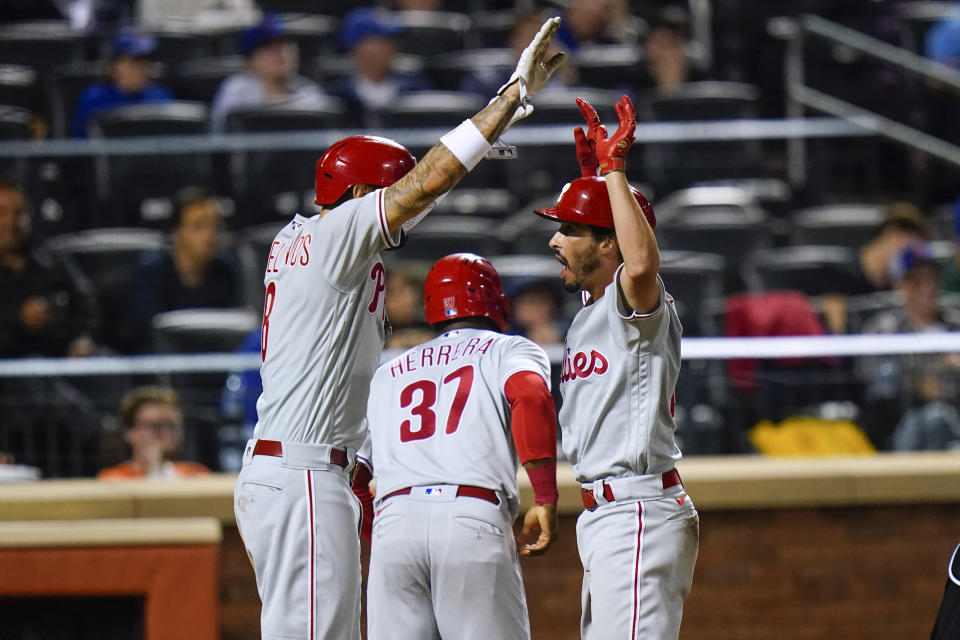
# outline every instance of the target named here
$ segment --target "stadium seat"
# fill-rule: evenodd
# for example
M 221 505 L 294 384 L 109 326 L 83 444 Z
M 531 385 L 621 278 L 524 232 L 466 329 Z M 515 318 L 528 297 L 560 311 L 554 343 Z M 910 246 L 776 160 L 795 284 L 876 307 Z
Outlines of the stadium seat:
M 663 249 L 690 251 L 719 254 L 729 267 L 725 275 L 724 287 L 727 293 L 743 290 L 745 286 L 737 267 L 741 256 L 771 246 L 771 226 L 767 216 L 760 209 L 752 208 L 737 212 L 722 210 L 713 211 L 706 206 L 693 211 L 687 212 L 668 224 L 658 225 L 657 236 Z
M 74 33 L 65 21 L 11 23 L 0 26 L 0 63 L 25 65 L 45 70 L 77 60 L 82 59 L 83 47 L 83 37 Z
M 337 80 L 352 73 L 354 68 L 354 62 L 351 54 L 342 54 L 338 55 L 322 55 L 306 60 L 302 67 L 303 74 L 325 86 L 332 84 Z M 395 73 L 420 73 L 425 69 L 425 62 L 423 57 L 409 54 L 397 53 L 392 58 L 390 64 L 391 71 Z
M 871 239 L 884 219 L 884 207 L 878 205 L 860 204 L 846 204 L 817 207 L 794 211 L 789 217 L 792 227 L 790 239 L 792 245 L 829 245 L 859 248 Z
M 593 45 L 580 47 L 571 57 L 570 63 L 578 69 L 581 82 L 597 88 L 621 91 L 637 86 L 643 63 L 643 50 L 639 45 L 628 44 L 626 45 Z
M 260 315 L 246 309 L 188 309 L 161 313 L 153 317 L 152 324 L 155 348 L 158 353 L 188 353 L 231 352 L 236 350 L 247 336 L 260 324 Z
M 576 97 L 582 97 L 592 104 L 599 112 L 602 120 L 606 123 L 613 119 L 614 125 L 608 127 L 608 131 L 612 133 L 615 129 L 616 116 L 613 111 L 613 106 L 621 97 L 617 92 L 587 87 L 550 87 L 537 94 L 535 102 L 535 116 L 521 121 L 514 126 L 553 124 L 577 125 L 583 123 L 583 118 L 576 101 Z M 552 155 L 556 155 L 557 147 L 551 146 L 545 148 Z M 570 155 L 573 156 L 571 131 L 570 138 L 571 145 Z
M 130 215 L 139 210 L 140 203 L 147 198 L 169 196 L 186 185 L 212 186 L 212 171 L 210 154 L 200 154 L 101 156 L 95 159 L 98 195 L 104 214 L 110 218 L 107 224 L 131 224 L 134 220 Z M 191 102 L 170 102 L 127 106 L 96 114 L 87 125 L 91 138 L 113 138 L 135 136 L 186 135 L 207 133 L 207 106 L 201 103 Z
M 132 328 L 124 321 L 126 308 L 129 304 L 131 277 L 143 252 L 160 250 L 165 245 L 165 234 L 159 231 L 136 228 L 104 228 L 93 230 L 63 234 L 50 241 L 51 250 L 75 266 L 92 285 L 101 314 L 102 327 L 100 339 L 109 346 L 122 352 L 129 350 L 139 337 L 131 334 Z
M 171 66 L 178 63 L 212 56 L 217 53 L 214 39 L 206 34 L 184 31 L 157 31 L 152 34 L 156 39 L 156 49 L 150 58 Z
M 370 0 L 339 0 L 335 2 L 319 2 L 315 0 L 258 0 L 257 4 L 264 12 L 275 13 L 295 13 L 318 14 L 341 17 L 350 11 L 358 7 L 371 5 Z
M 534 210 L 550 207 L 556 204 L 556 196 L 544 196 L 525 205 L 500 224 L 498 232 L 502 240 L 510 249 L 510 253 L 538 256 L 552 256 L 553 252 L 548 243 L 559 227 L 559 223 L 534 214 Z
M 167 82 L 174 94 L 180 99 L 205 102 L 211 104 L 222 83 L 227 77 L 245 70 L 246 66 L 246 59 L 241 56 L 224 56 L 197 59 L 185 61 L 176 67 L 167 78 Z
M 748 178 L 703 181 L 695 183 L 692 187 L 709 186 L 736 187 L 745 191 L 765 210 L 775 215 L 786 214 L 793 199 L 792 187 L 782 179 L 767 177 L 754 177 Z
M 396 19 L 403 27 L 399 48 L 402 52 L 423 56 L 428 58 L 463 51 L 467 34 L 470 28 L 470 18 L 465 14 L 453 12 L 412 10 L 395 12 Z
M 56 67 L 47 74 L 46 88 L 51 109 L 52 127 L 54 136 L 63 137 L 69 135 L 69 128 L 80 98 L 86 88 L 91 85 L 102 80 L 104 72 L 104 63 L 97 62 L 74 61 L 67 65 Z
M 31 137 L 30 126 L 31 116 L 30 112 L 26 109 L 4 105 L 0 105 L 0 140 L 6 140 L 27 139 Z
M 283 13 L 281 18 L 286 34 L 297 42 L 301 59 L 309 59 L 319 55 L 329 54 L 335 51 L 337 43 L 338 20 L 330 16 L 313 14 L 297 13 Z M 347 4 L 339 2 L 324 2 L 316 4 L 324 5 Z
M 659 192 L 669 192 L 703 180 L 716 179 L 749 178 L 763 175 L 761 146 L 758 140 L 718 141 L 651 143 L 643 146 L 643 164 L 648 178 Z M 651 94 L 640 100 L 639 110 L 648 121 L 682 122 L 744 119 L 757 118 L 759 109 L 759 92 L 757 88 L 746 84 L 727 82 L 697 82 L 681 85 L 670 97 Z
M 296 195 L 314 183 L 314 169 L 319 150 L 275 150 L 258 152 L 239 152 L 230 155 L 230 169 L 232 188 L 241 206 L 241 224 L 257 223 L 277 219 L 277 213 L 287 217 L 290 212 L 288 207 L 277 207 L 276 194 L 291 192 Z M 284 106 L 244 108 L 230 112 L 227 117 L 227 131 L 233 133 L 250 133 L 292 131 L 315 131 L 337 128 L 344 113 L 344 107 L 339 100 L 331 97 L 325 99 L 323 105 L 310 109 L 293 108 Z M 295 202 L 293 206 L 299 210 L 299 202 Z
M 483 216 L 498 219 L 515 210 L 516 206 L 516 200 L 514 196 L 509 190 L 501 188 L 464 188 L 459 185 L 449 192 L 437 206 L 434 214 L 444 215 L 451 214 L 462 215 Z
M 404 95 L 398 98 L 393 105 L 383 111 L 383 124 L 387 127 L 422 127 L 426 125 L 437 127 L 452 127 L 456 126 L 485 106 L 486 100 L 473 94 L 456 92 L 426 91 Z
M 0 100 L 3 104 L 27 109 L 33 112 L 43 112 L 41 88 L 37 71 L 31 67 L 19 65 L 0 64 Z
M 710 316 L 705 314 L 704 302 L 725 295 L 724 282 L 726 263 L 722 256 L 711 253 L 687 251 L 661 250 L 661 255 L 659 272 L 668 293 L 673 296 L 678 314 L 684 327 L 684 335 L 717 335 L 718 328 L 712 324 Z
M 850 248 L 831 246 L 796 246 L 762 250 L 747 256 L 743 266 L 743 277 L 749 288 L 754 291 L 785 290 L 798 290 L 810 296 L 822 295 L 838 291 L 838 274 L 847 272 L 857 253 Z
M 510 36 L 516 17 L 516 8 L 511 8 L 503 10 L 485 10 L 470 13 L 471 27 L 467 35 L 468 43 L 472 48 L 499 48 L 508 46 Z
M 462 80 L 471 72 L 475 70 L 481 70 L 494 76 L 502 77 L 504 82 L 513 71 L 516 65 L 515 57 L 511 50 L 500 48 L 489 48 L 487 49 L 471 49 L 432 58 L 427 72 L 434 86 L 442 90 L 460 90 Z
M 747 212 L 757 209 L 757 203 L 752 194 L 744 188 L 732 186 L 697 186 L 676 191 L 661 200 L 655 200 L 654 206 L 659 224 L 669 224 L 687 215 L 705 209 L 715 212 L 743 213 L 745 215 L 751 215 Z
M 431 264 L 440 258 L 455 252 L 470 252 L 485 256 L 502 254 L 504 246 L 489 219 L 479 217 L 462 215 L 430 215 L 410 232 L 407 244 L 402 250 L 404 259 L 420 260 Z

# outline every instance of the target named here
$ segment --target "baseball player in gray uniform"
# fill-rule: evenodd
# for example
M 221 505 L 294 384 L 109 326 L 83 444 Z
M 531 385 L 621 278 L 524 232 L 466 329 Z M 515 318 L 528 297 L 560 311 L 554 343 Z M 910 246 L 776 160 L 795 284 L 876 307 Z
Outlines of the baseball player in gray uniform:
M 491 151 L 491 143 L 513 122 L 531 113 L 530 98 L 545 84 L 562 59 L 559 55 L 546 61 L 545 54 L 560 19 L 548 20 L 521 57 L 515 72 L 486 108 L 441 138 L 418 164 L 404 147 L 386 139 L 363 136 L 350 137 L 333 144 L 317 162 L 316 203 L 325 206 L 321 213 L 310 218 L 297 215 L 279 231 L 270 250 L 265 273 L 266 292 L 261 335 L 263 392 L 257 403 L 258 419 L 253 439 L 247 444 L 235 491 L 235 515 L 253 566 L 262 603 L 261 628 L 264 639 L 359 639 L 360 585 L 359 506 L 348 481 L 355 454 L 366 434 L 365 412 L 370 380 L 377 366 L 385 336 L 384 294 L 386 277 L 378 252 L 399 245 L 402 231 Z
M 543 349 L 524 337 L 503 335 L 509 320 L 509 304 L 502 291 L 499 276 L 488 260 L 467 252 L 439 259 L 428 274 L 424 289 L 426 319 L 442 334 L 380 366 L 373 379 L 368 407 L 369 437 L 360 459 L 376 475 L 378 495 L 373 526 L 367 600 L 368 640 L 488 639 L 518 640 L 530 637 L 527 609 L 512 526 L 519 505 L 516 481 L 518 455 L 534 488 L 535 504 L 527 511 L 522 537 L 539 530 L 537 542 L 521 546 L 521 554 L 536 555 L 545 552 L 556 536 L 556 415 L 549 387 L 550 364 Z
M 581 634 L 585 640 L 661 640 L 678 637 L 683 603 L 690 589 L 698 549 L 699 517 L 674 467 L 681 454 L 674 439 L 673 395 L 680 365 L 681 325 L 673 302 L 658 274 L 659 254 L 654 234 L 655 218 L 651 207 L 641 193 L 630 187 L 624 174 L 624 158 L 634 139 L 635 113 L 628 97 L 615 104 L 620 128 L 609 138 L 592 106 L 578 98 L 589 128 L 586 135 L 580 127 L 574 134 L 583 175 L 564 187 L 556 206 L 536 212 L 561 224 L 549 243 L 562 267 L 561 276 L 565 289 L 584 294 L 585 306 L 575 317 L 567 333 L 560 388 L 564 401 L 559 416 L 563 451 L 573 466 L 585 508 L 577 522 L 577 541 L 583 567 Z

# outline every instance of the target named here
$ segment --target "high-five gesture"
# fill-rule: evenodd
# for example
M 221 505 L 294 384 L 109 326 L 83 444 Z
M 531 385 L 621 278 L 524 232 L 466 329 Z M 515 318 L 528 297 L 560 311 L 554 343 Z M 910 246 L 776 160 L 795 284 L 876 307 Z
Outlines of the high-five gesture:
M 499 96 L 511 85 L 516 81 L 519 85 L 521 106 L 526 106 L 532 96 L 542 89 L 561 63 L 566 54 L 558 53 L 548 60 L 544 60 L 554 35 L 559 27 L 561 21 L 559 17 L 554 17 L 546 21 L 532 41 L 521 53 L 516 69 L 507 82 L 498 91 Z
M 623 171 L 625 167 L 625 157 L 635 139 L 636 114 L 632 102 L 625 94 L 614 106 L 619 120 L 619 126 L 613 135 L 609 137 L 605 128 L 601 123 L 597 125 L 594 139 L 597 158 L 599 165 L 600 175 L 605 175 L 612 171 Z
M 596 176 L 599 163 L 597 158 L 595 138 L 597 129 L 600 125 L 600 118 L 596 111 L 589 102 L 582 98 L 578 97 L 576 102 L 588 127 L 585 135 L 583 127 L 575 127 L 574 134 L 578 162 L 581 168 L 582 177 Z

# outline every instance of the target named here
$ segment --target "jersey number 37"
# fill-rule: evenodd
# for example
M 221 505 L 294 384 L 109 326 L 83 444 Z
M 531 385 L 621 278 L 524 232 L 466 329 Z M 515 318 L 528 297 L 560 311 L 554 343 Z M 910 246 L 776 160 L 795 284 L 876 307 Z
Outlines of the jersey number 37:
M 409 408 L 410 418 L 403 420 L 400 426 L 400 438 L 402 442 L 421 440 L 431 437 L 436 431 L 437 415 L 434 410 L 438 397 L 438 386 L 433 380 L 419 380 L 408 385 L 400 393 L 400 407 L 404 409 Z M 467 365 L 452 372 L 443 378 L 442 385 L 457 384 L 455 395 L 446 422 L 445 433 L 452 434 L 457 430 L 465 406 L 470 393 L 474 377 L 473 365 Z M 413 426 L 416 418 L 416 428 Z

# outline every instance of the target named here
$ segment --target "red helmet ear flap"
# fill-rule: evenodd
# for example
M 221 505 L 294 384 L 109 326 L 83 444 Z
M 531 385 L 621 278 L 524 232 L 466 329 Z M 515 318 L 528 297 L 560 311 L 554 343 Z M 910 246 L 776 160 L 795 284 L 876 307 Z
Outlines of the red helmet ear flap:
M 490 262 L 484 258 L 471 253 L 457 253 L 445 257 L 436 262 L 428 273 L 424 287 L 424 304 L 426 319 L 431 325 L 454 319 L 474 317 L 487 317 L 502 331 L 506 331 L 510 317 L 510 303 L 503 291 L 499 275 Z
M 405 147 L 389 139 L 373 136 L 351 136 L 335 143 L 328 148 L 316 163 L 315 204 L 332 204 L 341 198 L 348 188 L 357 184 L 369 184 L 379 186 L 389 186 L 401 178 L 415 166 L 416 160 Z

